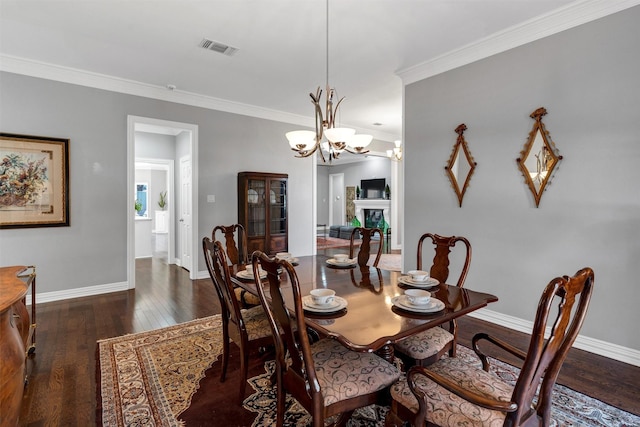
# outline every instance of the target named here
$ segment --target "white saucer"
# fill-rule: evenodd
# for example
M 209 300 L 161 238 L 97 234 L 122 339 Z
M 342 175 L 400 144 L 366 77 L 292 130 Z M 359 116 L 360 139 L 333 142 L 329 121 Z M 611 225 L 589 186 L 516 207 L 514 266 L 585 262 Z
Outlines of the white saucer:
M 333 266 L 342 267 L 347 267 L 354 266 L 358 263 L 356 258 L 352 259 L 347 259 L 347 261 L 342 262 L 337 260 L 333 258 L 331 258 L 326 261 L 326 263 Z
M 439 285 L 440 282 L 434 278 L 429 278 L 424 281 L 417 281 L 413 280 L 410 276 L 401 276 L 398 278 L 398 282 L 407 285 L 418 288 L 430 288 Z
M 254 276 L 246 271 L 247 270 L 242 270 L 237 273 L 236 276 L 242 279 L 249 280 L 254 280 Z M 263 270 L 261 270 L 259 274 L 259 279 L 263 279 L 267 277 L 267 272 Z
M 445 308 L 445 303 L 433 297 L 431 298 L 429 303 L 425 305 L 419 306 L 414 305 L 410 303 L 405 295 L 401 295 L 392 298 L 392 304 L 401 309 L 414 312 L 425 313 L 431 313 L 440 311 Z
M 307 295 L 302 298 L 303 305 L 305 310 L 312 312 L 323 313 L 328 313 L 332 312 L 339 311 L 347 307 L 347 302 L 344 298 L 337 296 L 334 297 L 334 301 L 327 305 L 320 306 L 314 303 L 310 295 Z
M 297 258 L 290 258 L 286 259 L 282 259 L 288 261 L 289 263 L 293 265 L 297 265 L 299 263 L 299 259 Z M 276 258 L 280 260 L 282 258 L 278 258 L 276 255 Z

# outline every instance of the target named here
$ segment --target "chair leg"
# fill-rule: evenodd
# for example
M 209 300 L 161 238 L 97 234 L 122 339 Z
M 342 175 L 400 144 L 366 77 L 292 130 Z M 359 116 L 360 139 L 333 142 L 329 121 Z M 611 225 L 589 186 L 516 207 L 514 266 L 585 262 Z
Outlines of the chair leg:
M 406 423 L 397 416 L 397 414 L 391 410 L 386 414 L 384 427 L 402 427 L 406 425 L 408 425 L 408 423 Z
M 229 354 L 229 336 L 225 325 L 223 325 L 223 346 L 222 363 L 220 379 L 220 382 L 224 382 L 226 377 L 226 373 L 228 364 Z
M 337 427 L 345 427 L 350 419 L 354 412 L 354 410 L 350 410 L 352 411 L 347 411 L 339 414 L 337 419 L 334 425 Z
M 248 343 L 240 342 L 240 365 L 241 375 L 240 390 L 239 401 L 241 405 L 244 399 L 247 380 L 248 362 L 249 356 L 247 346 L 248 348 Z
M 276 427 L 283 427 L 284 423 L 285 406 L 286 394 L 283 388 L 282 374 L 281 373 L 277 375 L 277 382 L 276 399 L 277 408 Z M 278 369 L 277 365 L 275 369 Z

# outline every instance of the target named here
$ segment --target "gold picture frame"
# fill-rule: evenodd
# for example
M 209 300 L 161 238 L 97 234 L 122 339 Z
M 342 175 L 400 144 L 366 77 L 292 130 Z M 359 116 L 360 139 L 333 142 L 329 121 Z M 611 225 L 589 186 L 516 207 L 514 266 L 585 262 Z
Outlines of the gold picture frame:
M 539 207 L 542 196 L 547 187 L 550 183 L 555 169 L 560 161 L 563 157 L 559 152 L 551 138 L 550 134 L 542 121 L 542 117 L 546 115 L 547 111 L 544 107 L 540 107 L 530 114 L 530 118 L 534 119 L 534 123 L 524 147 L 516 161 L 528 187 L 533 195 L 536 208 Z
M 0 229 L 16 228 L 69 226 L 69 172 L 68 151 L 69 139 L 0 133 Z

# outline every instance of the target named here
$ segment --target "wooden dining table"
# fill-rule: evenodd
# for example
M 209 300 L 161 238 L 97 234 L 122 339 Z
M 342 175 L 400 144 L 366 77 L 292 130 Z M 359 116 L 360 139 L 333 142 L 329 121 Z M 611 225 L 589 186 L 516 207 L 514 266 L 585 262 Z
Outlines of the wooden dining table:
M 338 268 L 327 263 L 331 257 L 324 255 L 298 257 L 294 265 L 299 280 L 302 296 L 308 295 L 312 289 L 327 288 L 334 290 L 336 295 L 347 301 L 347 307 L 339 311 L 325 314 L 305 310 L 305 324 L 320 335 L 336 339 L 347 347 L 355 351 L 376 352 L 387 360 L 393 360 L 393 344 L 401 339 L 447 322 L 484 307 L 498 300 L 496 296 L 471 289 L 441 283 L 428 290 L 432 293 L 432 297 L 444 302 L 444 309 L 431 313 L 420 313 L 401 308 L 393 303 L 395 297 L 401 296 L 410 287 L 398 281 L 402 273 L 370 267 L 353 266 Z M 243 279 L 236 274 L 232 282 L 257 296 L 255 280 Z M 293 292 L 285 292 L 285 301 L 288 307 L 293 308 Z M 291 288 L 285 275 L 281 275 L 282 288 Z M 263 280 L 262 287 L 267 284 Z

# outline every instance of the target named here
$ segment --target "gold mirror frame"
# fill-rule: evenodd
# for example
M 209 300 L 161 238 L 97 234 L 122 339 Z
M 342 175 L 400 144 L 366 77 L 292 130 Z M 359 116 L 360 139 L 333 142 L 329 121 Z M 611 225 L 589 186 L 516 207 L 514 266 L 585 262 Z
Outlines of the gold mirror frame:
M 548 113 L 544 107 L 540 107 L 529 116 L 535 120 L 533 127 L 529 134 L 528 140 L 521 152 L 520 157 L 516 160 L 528 186 L 534 196 L 536 207 L 538 207 L 543 193 L 552 178 L 553 171 L 559 162 L 563 157 L 560 155 L 542 121 L 542 117 Z
M 455 131 L 458 135 L 457 139 L 447 165 L 445 169 L 451 181 L 451 184 L 458 198 L 459 204 L 461 208 L 464 195 L 469 185 L 470 180 L 477 164 L 474 160 L 471 154 L 463 134 L 467 128 L 464 123 L 458 126 Z M 463 183 L 461 188 L 459 182 Z

